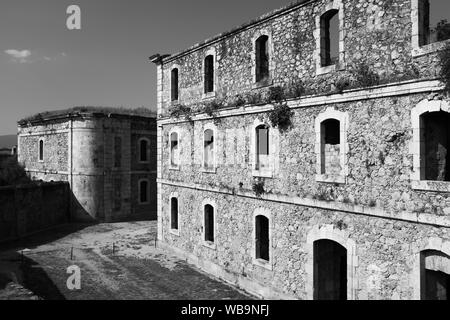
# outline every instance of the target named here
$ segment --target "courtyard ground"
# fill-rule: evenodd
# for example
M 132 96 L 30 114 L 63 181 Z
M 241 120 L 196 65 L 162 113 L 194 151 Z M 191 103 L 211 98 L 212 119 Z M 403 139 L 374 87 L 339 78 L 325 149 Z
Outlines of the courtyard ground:
M 215 299 L 220 300 L 253 299 L 253 297 L 225 283 L 211 277 L 176 257 L 155 247 L 156 229 L 156 222 L 129 222 L 125 223 L 103 224 L 89 226 L 75 225 L 66 226 L 34 236 L 8 247 L 0 247 L 0 299 L 66 299 L 70 300 L 127 299 L 171 300 L 185 299 L 190 300 L 202 300 Z M 66 283 L 69 276 L 66 269 L 74 264 L 81 269 L 81 290 L 68 290 Z

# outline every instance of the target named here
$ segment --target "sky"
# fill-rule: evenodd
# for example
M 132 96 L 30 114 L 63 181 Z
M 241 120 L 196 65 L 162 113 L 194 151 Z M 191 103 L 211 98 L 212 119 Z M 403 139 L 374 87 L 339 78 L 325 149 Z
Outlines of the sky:
M 78 106 L 122 106 L 131 108 L 144 107 L 156 110 L 156 68 L 147 58 L 156 53 L 176 53 L 204 40 L 292 2 L 288 0 L 271 1 L 267 0 L 192 0 L 186 1 L 174 0 L 0 0 L 0 135 L 17 133 L 16 122 L 23 117 L 40 112 Z M 67 8 L 71 5 L 78 5 L 81 10 L 81 30 L 68 30 L 66 24 L 68 16 Z
M 61 109 L 76 106 L 120 106 L 132 108 L 144 107 L 156 110 L 156 68 L 147 58 L 154 54 L 176 53 L 206 39 L 242 24 L 261 15 L 290 3 L 294 0 L 191 0 L 187 1 L 175 0 L 0 0 L 0 135 L 17 133 L 16 123 L 19 119 L 39 112 Z M 67 8 L 71 5 L 78 5 L 81 9 L 81 30 L 67 30 Z M 437 11 L 446 14 L 450 11 L 450 0 L 438 0 L 444 5 Z

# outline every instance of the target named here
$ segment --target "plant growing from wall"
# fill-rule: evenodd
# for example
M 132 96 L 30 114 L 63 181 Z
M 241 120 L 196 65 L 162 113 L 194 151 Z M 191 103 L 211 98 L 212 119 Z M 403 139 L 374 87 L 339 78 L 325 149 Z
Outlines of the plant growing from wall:
M 440 77 L 445 86 L 445 92 L 449 94 L 450 92 L 450 44 L 447 44 L 445 48 L 439 53 L 440 73 Z
M 192 110 L 190 107 L 180 104 L 179 104 L 171 107 L 169 111 L 171 117 L 174 117 L 178 119 L 182 117 L 184 117 L 184 119 L 190 122 L 193 122 L 192 117 Z
M 368 64 L 364 63 L 360 63 L 353 71 L 354 77 L 355 75 L 356 82 L 359 86 L 364 88 L 367 87 L 378 85 L 380 83 L 380 79 L 379 75 L 372 70 L 371 69 Z
M 284 88 L 280 86 L 272 86 L 274 87 L 270 87 L 268 93 L 268 99 L 271 103 L 272 102 L 280 103 L 286 100 L 285 97 L 285 95 Z
M 290 128 L 292 127 L 292 118 L 294 114 L 294 113 L 289 107 L 286 103 L 276 103 L 274 106 L 273 110 L 269 113 L 269 120 L 272 126 L 279 129 L 281 132 L 286 131 Z
M 347 89 L 350 87 L 351 83 L 350 78 L 346 76 L 341 76 L 336 80 L 334 84 L 336 89 L 336 92 L 341 93 L 346 89 Z
M 305 84 L 301 80 L 297 80 L 290 83 L 286 89 L 284 94 L 286 99 L 294 98 L 298 98 L 305 94 L 306 92 Z
M 261 198 L 261 196 L 265 193 L 265 189 L 264 188 L 265 184 L 263 179 L 262 179 L 259 178 L 254 180 L 252 185 L 252 189 L 256 196 L 256 197 Z
M 439 21 L 436 27 L 433 31 L 435 32 L 437 37 L 437 41 L 444 41 L 448 39 L 450 39 L 450 24 L 446 19 Z

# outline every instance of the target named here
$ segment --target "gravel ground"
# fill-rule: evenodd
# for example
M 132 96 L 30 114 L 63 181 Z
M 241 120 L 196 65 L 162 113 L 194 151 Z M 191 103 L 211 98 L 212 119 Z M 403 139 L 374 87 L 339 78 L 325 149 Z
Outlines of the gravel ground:
M 180 299 L 195 300 L 222 300 L 253 299 L 253 297 L 222 282 L 212 278 L 184 261 L 155 247 L 156 222 L 131 222 L 127 223 L 103 224 L 91 226 L 78 226 L 74 232 L 75 225 L 47 232 L 30 238 L 13 248 L 0 248 L 0 282 L 0 299 L 34 299 L 39 298 L 54 300 L 64 299 L 73 300 L 97 300 L 101 299 L 114 300 L 130 299 L 135 300 L 176 300 Z M 67 274 L 67 267 L 77 265 L 81 271 L 81 289 L 72 291 L 67 288 L 66 281 L 71 274 Z

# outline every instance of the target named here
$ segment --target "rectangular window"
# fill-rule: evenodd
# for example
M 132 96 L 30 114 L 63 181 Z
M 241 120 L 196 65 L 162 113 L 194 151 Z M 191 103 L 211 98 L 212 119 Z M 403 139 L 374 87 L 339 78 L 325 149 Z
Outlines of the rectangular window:
M 122 180 L 119 178 L 115 178 L 114 181 L 114 187 L 113 185 L 114 190 L 113 209 L 114 211 L 118 211 L 121 210 L 122 204 L 122 194 L 121 190 L 122 186 Z
M 214 58 L 211 54 L 205 58 L 204 73 L 205 71 L 204 80 L 204 94 L 214 92 Z
M 122 164 L 121 165 L 122 157 L 122 139 L 119 137 L 115 137 L 114 140 L 114 167 L 116 168 L 120 168 Z
M 210 205 L 206 205 L 204 210 L 206 211 L 204 212 L 205 218 L 204 225 L 205 231 L 205 241 L 212 242 L 214 242 L 214 208 Z
M 174 101 L 180 100 L 179 99 L 179 72 L 177 68 L 176 68 L 171 71 L 171 100 Z
M 450 18 L 448 4 L 448 0 L 435 0 L 431 1 L 427 0 L 418 0 L 419 22 L 419 45 L 424 46 L 433 43 L 450 39 L 450 23 L 446 20 Z

